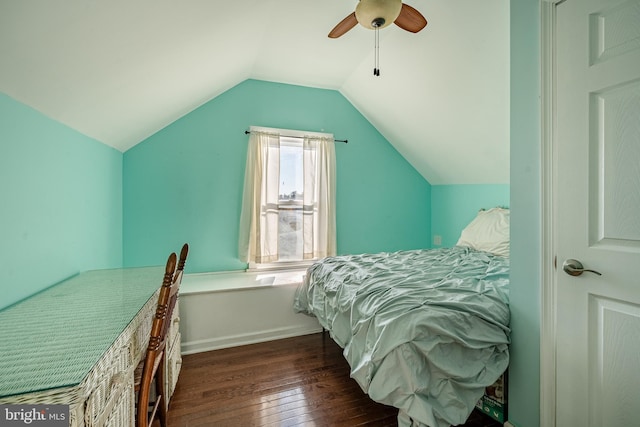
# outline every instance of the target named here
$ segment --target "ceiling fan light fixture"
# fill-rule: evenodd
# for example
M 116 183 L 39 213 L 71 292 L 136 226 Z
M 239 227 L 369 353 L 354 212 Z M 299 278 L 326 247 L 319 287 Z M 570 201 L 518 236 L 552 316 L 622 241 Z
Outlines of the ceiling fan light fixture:
M 361 0 L 356 7 L 355 14 L 358 22 L 366 28 L 370 29 L 383 28 L 393 23 L 399 15 L 402 8 L 402 0 Z

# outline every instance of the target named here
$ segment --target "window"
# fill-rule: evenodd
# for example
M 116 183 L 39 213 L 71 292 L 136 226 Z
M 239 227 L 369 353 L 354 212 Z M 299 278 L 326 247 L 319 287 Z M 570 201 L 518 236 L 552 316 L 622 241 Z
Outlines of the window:
M 334 255 L 336 246 L 335 229 L 335 155 L 333 135 L 286 130 L 251 127 L 246 167 L 239 247 L 240 260 L 249 263 L 250 268 L 283 267 Z
M 278 261 L 299 261 L 303 259 L 303 196 L 304 192 L 303 169 L 303 138 L 280 137 L 280 169 L 278 209 Z

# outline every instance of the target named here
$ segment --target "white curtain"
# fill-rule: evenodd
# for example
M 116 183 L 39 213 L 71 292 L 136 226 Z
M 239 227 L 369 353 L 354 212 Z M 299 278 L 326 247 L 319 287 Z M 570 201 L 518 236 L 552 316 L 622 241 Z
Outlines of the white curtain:
M 279 214 L 278 210 L 280 171 L 280 134 L 253 130 L 249 138 L 242 210 L 240 222 L 239 255 L 241 261 L 261 264 L 278 261 L 278 226 Z M 335 175 L 335 152 L 333 135 L 325 137 L 305 136 L 303 140 L 303 259 L 316 259 L 336 254 Z
M 336 229 L 335 196 L 336 175 L 335 168 L 335 150 L 333 136 L 320 138 L 305 136 L 303 144 L 303 158 L 304 180 L 303 205 L 303 259 L 311 259 L 322 258 L 336 254 Z
M 245 176 L 243 202 L 240 223 L 239 254 L 241 261 L 246 262 L 265 263 L 278 261 L 278 215 L 280 151 L 280 139 L 278 134 L 252 131 L 249 140 Z

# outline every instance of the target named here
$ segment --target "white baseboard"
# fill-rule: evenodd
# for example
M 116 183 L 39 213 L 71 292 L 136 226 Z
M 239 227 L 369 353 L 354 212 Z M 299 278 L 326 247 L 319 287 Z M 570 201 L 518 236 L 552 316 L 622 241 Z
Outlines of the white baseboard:
M 260 331 L 254 333 L 240 334 L 195 341 L 181 343 L 181 353 L 184 355 L 238 346 L 257 343 L 321 332 L 323 328 L 317 327 L 300 326 L 302 327 L 293 326 Z

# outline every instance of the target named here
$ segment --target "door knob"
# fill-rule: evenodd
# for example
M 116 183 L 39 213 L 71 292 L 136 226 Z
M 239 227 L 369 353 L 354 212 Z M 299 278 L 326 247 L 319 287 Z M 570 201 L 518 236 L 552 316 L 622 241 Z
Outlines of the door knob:
M 572 276 L 580 276 L 584 272 L 590 272 L 600 276 L 603 275 L 599 272 L 591 269 L 585 269 L 583 265 L 580 261 L 573 259 L 566 259 L 563 264 L 563 270 L 568 274 Z

